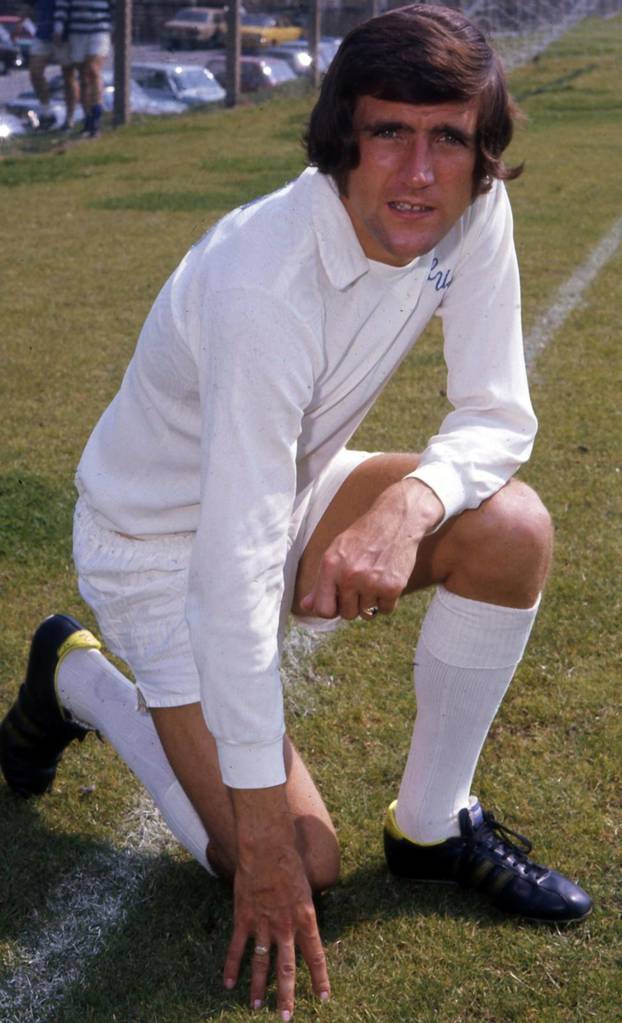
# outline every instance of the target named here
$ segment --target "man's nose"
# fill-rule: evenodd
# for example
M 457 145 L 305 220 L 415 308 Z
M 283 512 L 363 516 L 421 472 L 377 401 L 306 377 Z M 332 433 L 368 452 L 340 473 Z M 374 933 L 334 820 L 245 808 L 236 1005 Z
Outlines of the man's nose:
M 411 186 L 420 187 L 426 187 L 434 182 L 434 170 L 433 157 L 429 143 L 427 139 L 420 137 L 414 139 L 409 147 L 403 163 L 402 172 Z

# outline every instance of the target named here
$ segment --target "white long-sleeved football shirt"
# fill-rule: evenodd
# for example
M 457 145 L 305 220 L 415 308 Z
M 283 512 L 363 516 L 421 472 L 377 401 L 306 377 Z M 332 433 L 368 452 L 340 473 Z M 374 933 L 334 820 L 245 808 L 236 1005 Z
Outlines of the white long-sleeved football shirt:
M 402 269 L 372 262 L 364 254 L 332 180 L 310 168 L 290 185 L 224 217 L 187 255 L 161 291 L 147 319 L 119 391 L 93 431 L 78 468 L 77 484 L 103 527 L 141 538 L 181 532 L 194 533 L 186 610 L 206 720 L 217 741 L 223 780 L 233 787 L 262 787 L 284 782 L 282 743 L 284 724 L 277 636 L 285 559 L 314 479 L 349 439 L 435 311 L 442 317 L 448 375 L 447 394 L 453 408 L 425 447 L 415 476 L 432 487 L 449 517 L 474 506 L 497 491 L 529 456 L 537 426 L 529 398 L 522 344 L 519 285 L 509 202 L 501 182 L 475 201 L 435 249 Z M 411 449 L 421 449 L 420 438 L 413 435 Z

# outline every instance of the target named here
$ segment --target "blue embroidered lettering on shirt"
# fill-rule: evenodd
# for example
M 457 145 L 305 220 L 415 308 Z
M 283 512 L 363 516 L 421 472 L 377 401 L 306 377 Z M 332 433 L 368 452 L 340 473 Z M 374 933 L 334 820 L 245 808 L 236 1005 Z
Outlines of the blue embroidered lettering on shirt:
M 427 280 L 434 282 L 436 291 L 444 290 L 450 287 L 453 282 L 453 277 L 451 269 L 445 271 L 438 269 L 439 260 L 434 256 Z

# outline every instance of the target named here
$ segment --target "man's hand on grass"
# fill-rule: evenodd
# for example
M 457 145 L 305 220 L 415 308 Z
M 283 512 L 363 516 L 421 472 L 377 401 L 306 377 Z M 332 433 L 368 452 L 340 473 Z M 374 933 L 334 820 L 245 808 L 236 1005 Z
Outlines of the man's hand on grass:
M 294 1010 L 296 973 L 295 946 L 299 947 L 310 971 L 314 991 L 323 1001 L 328 999 L 330 991 L 326 962 L 309 885 L 301 857 L 295 846 L 295 832 L 282 785 L 267 789 L 247 790 L 230 790 L 236 816 L 238 835 L 238 859 L 234 887 L 234 928 L 224 968 L 224 984 L 231 989 L 237 981 L 241 960 L 249 939 L 253 942 L 250 1002 L 252 1008 L 259 1009 L 264 1001 L 272 951 L 276 950 L 277 1006 L 282 1020 L 290 1020 Z

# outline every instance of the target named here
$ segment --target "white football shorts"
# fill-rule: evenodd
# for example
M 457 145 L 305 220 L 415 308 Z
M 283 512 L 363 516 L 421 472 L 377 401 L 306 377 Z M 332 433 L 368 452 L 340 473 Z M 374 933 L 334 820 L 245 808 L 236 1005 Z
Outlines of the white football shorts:
M 106 32 L 83 33 L 70 33 L 69 38 L 69 52 L 72 63 L 81 64 L 90 56 L 96 56 L 104 58 L 108 56 L 111 46 L 110 34 Z
M 185 614 L 188 580 L 188 568 L 194 533 L 170 534 L 147 540 L 134 539 L 102 527 L 82 496 L 77 503 L 74 518 L 74 555 L 80 593 L 95 614 L 102 637 L 109 650 L 128 664 L 134 675 L 142 701 L 148 707 L 171 707 L 200 702 L 200 682 L 193 656 Z M 282 642 L 294 592 L 297 568 L 302 553 L 326 509 L 344 481 L 357 466 L 375 453 L 342 449 L 331 461 L 314 484 L 301 521 L 293 525 L 294 535 L 285 564 L 285 581 L 279 637 Z M 339 626 L 341 619 L 297 618 L 295 622 L 313 630 L 328 631 Z
M 34 37 L 30 49 L 30 56 L 41 58 L 48 64 L 58 64 L 63 67 L 68 66 L 72 63 L 70 56 L 68 43 L 64 42 L 59 45 L 55 45 L 52 41 L 44 41 Z

